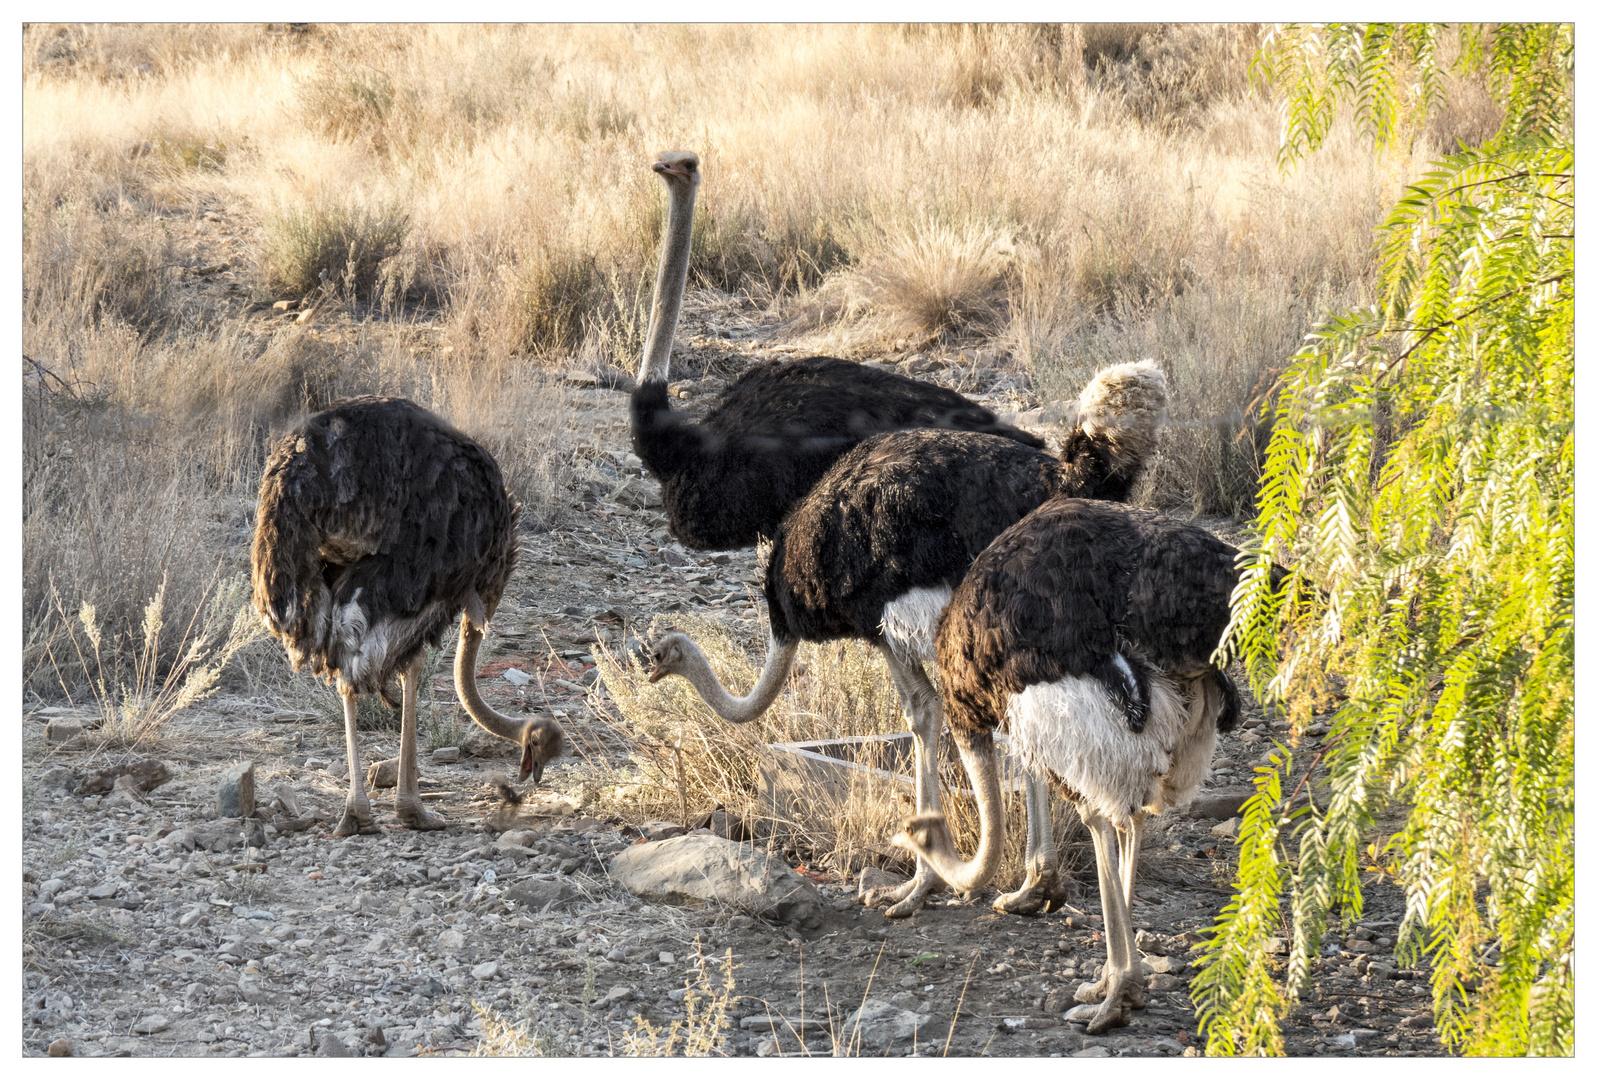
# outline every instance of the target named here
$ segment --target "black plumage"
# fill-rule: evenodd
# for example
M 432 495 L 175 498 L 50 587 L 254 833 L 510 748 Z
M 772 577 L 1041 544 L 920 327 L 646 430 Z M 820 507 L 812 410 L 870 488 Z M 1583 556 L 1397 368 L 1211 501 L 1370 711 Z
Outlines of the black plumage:
M 723 390 L 698 420 L 671 408 L 667 385 L 671 351 L 688 275 L 694 210 L 702 176 L 697 155 L 687 151 L 667 151 L 651 167 L 667 188 L 668 210 L 647 340 L 630 404 L 634 452 L 661 485 L 663 503 L 673 534 L 686 546 L 707 551 L 743 547 L 772 534 L 788 511 L 846 451 L 866 438 L 889 431 L 920 427 L 986 431 L 1041 448 L 1041 439 L 1001 422 L 990 412 L 951 390 L 843 359 L 827 357 L 763 362 L 750 368 Z
M 444 632 L 474 603 L 486 618 L 498 604 L 517 560 L 516 506 L 505 487 L 496 461 L 483 447 L 414 403 L 400 398 L 363 397 L 345 401 L 311 417 L 276 443 L 263 475 L 252 555 L 254 602 L 273 634 L 285 645 L 294 664 L 356 692 L 380 692 L 428 646 L 439 647 Z M 390 627 L 388 640 L 375 650 L 369 633 L 352 633 L 336 614 L 355 602 L 370 631 L 381 623 Z
M 416 790 L 416 694 L 424 648 L 440 646 L 445 628 L 459 621 L 455 687 L 469 715 L 492 734 L 521 744 L 521 779 L 541 777 L 544 765 L 563 750 L 563 732 L 552 719 L 511 720 L 483 702 L 475 685 L 475 660 L 480 639 L 506 588 L 518 554 L 515 524 L 518 508 L 505 487 L 496 461 L 482 446 L 427 411 L 404 399 L 367 397 L 345 401 L 311 417 L 276 443 L 263 474 L 252 554 L 253 601 L 271 633 L 284 644 L 295 667 L 335 681 L 344 700 L 351 787 L 339 833 L 374 830 L 360 774 L 353 705 L 357 693 L 376 692 L 402 711 L 401 762 L 396 809 L 402 821 L 421 829 L 444 824 L 424 808 Z M 397 676 L 404 694 L 397 703 L 388 688 Z
M 1076 1000 L 1096 1006 L 1085 1018 L 1093 1035 L 1126 1022 L 1130 1009 L 1141 1006 L 1145 981 L 1133 937 L 1134 881 L 1144 817 L 1183 803 L 1203 783 L 1217 730 L 1234 726 L 1238 711 L 1237 689 L 1211 659 L 1229 620 L 1229 600 L 1239 578 L 1236 549 L 1195 525 L 1120 504 L 1055 497 L 1002 533 L 974 562 L 943 611 L 935 646 L 946 714 L 977 796 L 982 836 L 974 859 L 961 861 L 941 813 L 924 813 L 909 821 L 894 841 L 926 860 L 956 889 L 978 889 L 996 872 L 1002 848 L 1003 809 L 998 787 L 993 733 L 1005 729 L 1032 773 L 1041 772 L 1074 804 L 1093 838 L 1108 955 L 1099 980 L 1077 987 Z
M 883 648 L 915 734 L 918 801 L 937 803 L 934 761 L 941 723 L 935 694 L 920 664 L 930 658 L 937 614 L 942 602 L 993 538 L 1050 498 L 1064 496 L 1124 497 L 1153 456 L 1166 402 L 1165 381 L 1152 362 L 1113 367 L 1099 374 L 1082 393 L 1082 422 L 1066 436 L 1062 457 L 994 434 L 920 429 L 873 436 L 843 455 L 777 528 L 764 580 L 773 643 L 762 678 L 748 698 L 730 698 L 686 635 L 672 633 L 654 645 L 655 681 L 671 673 L 689 678 L 721 716 L 741 723 L 768 705 L 799 643 L 861 637 Z M 1037 862 L 1022 892 L 1000 899 L 1001 910 L 1030 911 L 1053 899 L 1054 864 L 1045 808 L 1039 807 L 1028 847 Z M 919 875 L 909 890 L 871 899 L 893 900 L 888 915 L 906 915 L 920 906 L 931 882 Z
M 1203 528 L 1149 511 L 1098 501 L 1057 497 L 998 536 L 976 560 L 951 598 L 939 626 L 937 653 L 949 723 L 956 732 L 989 732 L 1001 726 L 1009 697 L 1031 686 L 1072 676 L 1096 678 L 1123 708 L 1131 730 L 1140 731 L 1146 715 L 1148 666 L 1184 680 L 1204 676 L 1214 681 L 1226 704 L 1217 720 L 1220 730 L 1230 730 L 1237 718 L 1237 693 L 1228 676 L 1210 660 L 1229 619 L 1230 596 L 1238 580 L 1237 550 Z M 1134 673 L 1138 689 L 1131 693 L 1116 657 L 1122 657 Z
M 698 421 L 671 409 L 663 380 L 641 382 L 631 397 L 634 451 L 661 485 L 663 504 L 674 535 L 687 547 L 712 550 L 747 546 L 775 532 L 783 517 L 847 451 L 872 435 L 909 428 L 933 428 L 987 432 L 1036 449 L 1044 445 L 1037 436 L 998 421 L 994 414 L 951 390 L 842 359 L 819 357 L 757 364 L 724 389 Z

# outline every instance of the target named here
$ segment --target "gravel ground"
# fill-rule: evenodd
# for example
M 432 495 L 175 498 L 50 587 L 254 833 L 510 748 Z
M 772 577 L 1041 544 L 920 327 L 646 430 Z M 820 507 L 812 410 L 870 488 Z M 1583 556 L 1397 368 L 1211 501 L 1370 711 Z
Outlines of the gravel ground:
M 575 380 L 566 392 L 578 444 L 578 488 L 558 529 L 523 535 L 521 566 L 495 622 L 484 688 L 501 711 L 547 710 L 561 716 L 579 752 L 551 768 L 540 791 L 510 821 L 494 786 L 513 764 L 477 739 L 456 764 L 423 757 L 423 791 L 452 824 L 438 834 L 400 830 L 379 795 L 380 836 L 331 837 L 345 791 L 341 727 L 281 696 L 213 700 L 170 723 L 160 742 L 134 754 L 48 747 L 43 723 L 62 711 L 32 707 L 24 724 L 22 1028 L 25 1054 L 184 1056 L 463 1054 L 477 1047 L 485 1029 L 478 1008 L 526 1027 L 544 1054 L 619 1053 L 644 1020 L 662 1030 L 687 1013 L 681 990 L 698 957 L 732 954 L 737 985 L 724 1052 L 737 1055 L 861 1053 L 1020 1056 L 1148 1056 L 1194 1054 L 1201 1043 L 1187 991 L 1191 942 L 1226 903 L 1235 854 L 1222 822 L 1175 813 L 1151 832 L 1133 913 L 1153 979 L 1146 1006 L 1126 1028 L 1095 1039 L 1059 1019 L 1076 985 L 1093 977 L 1105 954 L 1091 865 L 1077 878 L 1072 908 L 1032 919 L 993 913 L 991 892 L 967 901 L 936 896 L 923 912 L 893 924 L 854 900 L 854 883 L 819 880 L 830 907 L 823 926 L 803 932 L 734 913 L 646 904 L 608 881 L 607 860 L 639 837 L 634 827 L 595 808 L 595 776 L 626 753 L 628 737 L 589 709 L 593 647 L 624 644 L 635 620 L 683 607 L 715 613 L 754 632 L 759 575 L 754 553 L 688 554 L 668 540 L 652 484 L 641 480 L 628 447 L 625 396 Z M 1398 967 L 1391 956 L 1401 891 L 1372 877 L 1362 923 L 1341 929 L 1316 965 L 1314 989 L 1286 1027 L 1288 1051 L 1298 1055 L 1438 1054 L 1425 971 Z M 763 349 L 760 318 L 726 297 L 693 296 L 684 326 L 683 401 L 689 407 Z M 893 358 L 1007 412 L 1037 407 L 1019 380 L 958 356 Z M 95 769 L 149 755 L 166 763 L 172 779 L 137 798 L 64 793 Z M 1210 793 L 1235 791 L 1273 733 L 1254 709 L 1247 730 L 1221 739 Z M 882 1047 L 848 1046 L 842 1019 L 866 1002 L 887 1005 L 915 1034 Z M 253 762 L 261 831 L 217 814 L 222 774 L 244 760 Z M 511 895 L 530 880 L 570 895 L 545 910 Z M 365 762 L 398 754 L 395 733 L 374 731 L 362 739 Z M 434 699 L 453 703 L 446 656 L 435 681 Z M 526 829 L 526 846 L 495 843 L 504 829 Z M 519 689 L 500 675 L 511 666 L 533 676 Z

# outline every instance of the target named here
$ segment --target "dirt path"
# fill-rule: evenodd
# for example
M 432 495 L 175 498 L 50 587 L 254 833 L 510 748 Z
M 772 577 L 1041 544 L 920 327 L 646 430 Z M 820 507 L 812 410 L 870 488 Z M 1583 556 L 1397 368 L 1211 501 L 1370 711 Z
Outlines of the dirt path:
M 893 924 L 856 903 L 852 882 L 820 882 L 831 909 L 819 930 L 801 932 L 734 914 L 644 903 L 610 883 L 604 866 L 637 832 L 593 807 L 598 775 L 625 759 L 628 737 L 590 709 L 594 647 L 622 648 L 652 614 L 684 608 L 718 614 L 752 635 L 757 625 L 758 568 L 752 550 L 708 557 L 674 546 L 629 450 L 624 394 L 574 383 L 565 390 L 579 445 L 573 505 L 555 531 L 523 535 L 523 557 L 486 652 L 487 692 L 500 710 L 545 709 L 561 716 L 579 752 L 555 766 L 519 823 L 532 826 L 530 855 L 495 847 L 494 826 L 505 825 L 493 784 L 510 763 L 493 755 L 440 764 L 423 752 L 424 790 L 453 824 L 441 834 L 395 830 L 341 841 L 326 831 L 343 801 L 342 732 L 306 694 L 217 701 L 176 721 L 150 754 L 168 763 L 174 778 L 146 795 L 147 806 L 61 789 L 126 756 L 47 748 L 41 710 L 24 723 L 24 1045 L 31 1056 L 64 1039 L 74 1055 L 453 1054 L 516 1041 L 499 1024 L 524 1025 L 522 1049 L 554 1054 L 621 1053 L 646 1021 L 662 1032 L 685 1016 L 684 980 L 697 980 L 696 956 L 732 957 L 737 988 L 724 1049 L 728 1054 L 1180 1055 L 1201 1044 L 1187 991 L 1191 937 L 1226 903 L 1235 847 L 1212 820 L 1177 814 L 1153 832 L 1143 867 L 1134 919 L 1158 975 L 1130 1026 L 1098 1039 L 1058 1020 L 1077 984 L 1092 977 L 1105 956 L 1090 865 L 1077 882 L 1073 910 L 1030 919 L 994 913 L 990 893 L 966 901 L 937 897 L 917 916 Z M 1397 968 L 1389 955 L 1402 898 L 1393 885 L 1375 883 L 1361 925 L 1317 964 L 1316 990 L 1286 1032 L 1292 1054 L 1437 1054 L 1425 974 Z M 688 406 L 764 350 L 758 316 L 729 299 L 698 295 L 687 311 L 683 392 Z M 909 367 L 1011 413 L 1038 405 L 1017 380 L 955 358 L 908 360 Z M 272 834 L 249 852 L 238 821 L 217 818 L 217 787 L 227 767 L 248 759 Z M 884 1046 L 846 1045 L 841 1020 L 868 999 L 919 1018 L 913 1035 Z M 1212 790 L 1235 790 L 1272 733 L 1254 712 L 1251 731 L 1221 738 Z M 572 896 L 537 912 L 508 895 L 525 880 L 564 882 Z M 362 744 L 367 762 L 398 753 L 393 732 L 370 731 Z M 435 679 L 435 699 L 452 703 L 446 657 Z M 518 688 L 502 676 L 509 667 L 532 676 Z M 323 823 L 292 831 L 314 813 Z

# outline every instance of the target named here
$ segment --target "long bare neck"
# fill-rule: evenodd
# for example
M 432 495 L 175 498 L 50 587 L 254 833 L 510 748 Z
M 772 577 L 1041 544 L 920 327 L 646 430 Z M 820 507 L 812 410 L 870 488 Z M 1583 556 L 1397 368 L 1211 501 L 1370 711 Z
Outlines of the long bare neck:
M 959 741 L 960 756 L 974 788 L 980 824 L 980 838 L 975 856 L 970 862 L 962 861 L 953 845 L 951 832 L 945 828 L 938 830 L 929 846 L 909 844 L 954 891 L 967 894 L 984 886 L 999 869 L 1004 845 L 1004 817 L 998 773 L 997 752 L 989 735 L 972 739 L 969 746 L 964 739 Z
M 725 720 L 734 723 L 744 723 L 756 719 L 768 709 L 785 683 L 797 651 L 798 641 L 780 642 L 772 638 L 769 643 L 766 663 L 755 685 L 745 697 L 735 697 L 722 685 L 702 651 L 690 641 L 686 643 L 688 659 L 681 674 L 693 685 L 707 705 Z
M 683 298 L 688 273 L 696 189 L 694 185 L 668 185 L 671 196 L 646 345 L 637 382 L 668 379 L 670 354 Z
M 529 722 L 516 720 L 497 712 L 482 699 L 476 685 L 475 672 L 478 649 L 483 636 L 482 630 L 474 625 L 470 617 L 462 616 L 455 666 L 455 678 L 457 693 L 464 708 L 476 723 L 494 735 L 504 739 L 519 743 Z

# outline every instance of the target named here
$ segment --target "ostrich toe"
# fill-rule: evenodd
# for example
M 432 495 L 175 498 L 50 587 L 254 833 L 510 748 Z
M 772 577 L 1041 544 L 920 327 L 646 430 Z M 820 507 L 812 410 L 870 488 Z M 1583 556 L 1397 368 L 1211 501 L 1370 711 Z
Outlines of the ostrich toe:
M 884 917 L 895 919 L 907 917 L 921 910 L 930 894 L 941 889 L 944 884 L 934 875 L 922 872 L 909 881 L 896 886 L 871 890 L 862 897 L 865 907 L 884 907 Z
M 396 801 L 396 817 L 407 827 L 418 830 L 436 830 L 446 828 L 448 821 L 428 811 L 420 800 L 412 800 Z
M 357 834 L 374 834 L 380 832 L 371 816 L 369 805 L 361 806 L 346 804 L 345 812 L 338 825 L 333 832 L 334 836 L 344 837 Z
M 1042 875 L 1029 874 L 1021 888 L 1013 892 L 999 895 L 992 907 L 1001 913 L 1021 915 L 1033 915 L 1061 909 L 1065 900 L 1065 891 L 1056 872 Z

